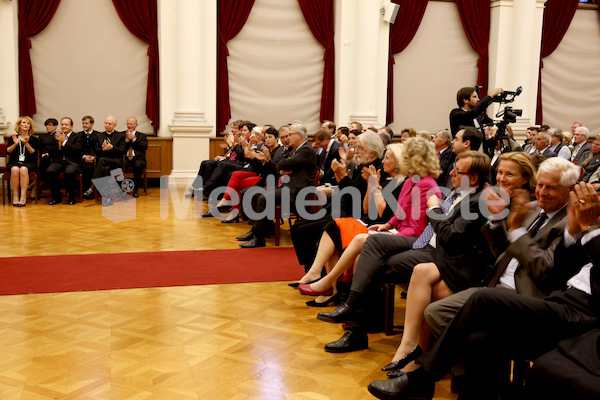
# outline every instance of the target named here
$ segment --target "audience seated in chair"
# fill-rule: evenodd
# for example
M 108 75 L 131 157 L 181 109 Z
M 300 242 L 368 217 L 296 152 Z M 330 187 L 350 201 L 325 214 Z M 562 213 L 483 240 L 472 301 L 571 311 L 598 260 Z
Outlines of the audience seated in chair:
M 357 325 L 344 334 L 342 338 L 325 346 L 325 350 L 331 352 L 345 352 L 368 348 L 368 342 L 365 323 L 365 317 L 369 311 L 367 307 L 371 294 L 383 278 L 395 282 L 407 282 L 414 279 L 413 270 L 417 264 L 435 263 L 436 270 L 433 275 L 425 274 L 426 282 L 434 282 L 437 273 L 440 290 L 459 291 L 478 284 L 488 273 L 488 267 L 493 261 L 489 248 L 479 231 L 486 220 L 479 206 L 479 200 L 490 173 L 490 160 L 488 156 L 479 152 L 467 151 L 457 156 L 456 167 L 451 173 L 455 189 L 440 206 L 440 200 L 436 195 L 430 196 L 427 202 L 430 209 L 428 213 L 429 224 L 418 238 L 412 237 L 385 235 L 373 235 L 367 238 L 356 267 L 348 300 L 331 313 L 318 313 L 318 318 L 327 322 L 349 322 Z M 418 274 L 431 271 L 430 264 L 426 267 L 419 267 Z
M 12 191 L 12 202 L 14 207 L 23 207 L 26 205 L 27 193 L 30 180 L 30 173 L 37 171 L 37 151 L 39 144 L 38 139 L 33 135 L 34 129 L 34 124 L 32 119 L 27 116 L 22 116 L 17 121 L 15 125 L 15 132 L 9 140 L 6 150 L 8 156 L 7 169 L 10 173 L 10 180 Z
M 361 175 L 363 169 L 372 165 L 376 170 L 380 168 L 381 162 L 380 158 L 383 152 L 383 145 L 378 135 L 372 132 L 359 135 L 356 144 L 356 161 L 359 167 L 354 171 L 347 166 L 346 161 L 342 156 L 340 163 L 333 161 L 332 166 L 337 169 L 336 180 L 339 190 L 349 192 L 335 197 L 336 202 L 331 202 L 325 207 L 326 213 L 324 217 L 318 219 L 302 220 L 294 224 L 290 230 L 291 236 L 299 263 L 305 266 L 306 273 L 312 265 L 316 255 L 318 243 L 326 225 L 332 220 L 331 211 L 336 206 L 340 217 L 349 217 L 354 216 L 353 207 L 357 207 L 359 213 L 363 213 L 360 205 L 367 194 L 368 184 Z M 352 188 L 357 188 L 361 198 L 355 200 L 351 193 Z M 385 180 L 386 174 L 382 172 L 382 176 Z
M 100 132 L 93 129 L 94 119 L 92 116 L 87 115 L 82 118 L 82 123 L 83 131 L 80 132 L 84 139 L 82 151 L 82 156 L 80 164 L 82 172 L 83 186 L 86 191 L 90 190 L 91 184 L 91 180 L 94 173 L 96 156 L 94 151 L 97 138 Z
M 62 204 L 62 198 L 59 177 L 60 173 L 64 173 L 64 183 L 70 205 L 75 205 L 75 179 L 76 175 L 81 173 L 80 164 L 81 154 L 84 141 L 85 140 L 81 134 L 73 132 L 73 123 L 72 119 L 68 117 L 61 118 L 61 133 L 57 133 L 55 136 L 58 145 L 50 155 L 52 161 L 47 170 L 48 181 L 50 186 L 52 198 L 49 203 L 51 205 Z
M 147 135 L 136 130 L 138 125 L 137 119 L 134 117 L 129 117 L 127 120 L 127 129 L 125 133 L 125 167 L 126 169 L 130 167 L 133 169 L 134 179 L 134 186 L 132 196 L 137 199 L 138 195 L 138 189 L 145 186 L 142 177 L 144 170 L 146 167 L 146 152 L 148 145 Z
M 238 221 L 242 213 L 242 191 L 256 185 L 263 186 L 267 176 L 272 175 L 277 175 L 276 166 L 278 162 L 290 155 L 293 150 L 289 146 L 289 127 L 286 125 L 277 130 L 270 125 L 265 134 L 265 145 L 261 150 L 245 148 L 245 157 L 249 160 L 252 167 L 252 171 L 234 171 L 227 185 L 227 188 L 222 198 L 216 206 L 203 215 L 208 216 L 217 216 L 222 209 L 230 208 L 230 211 L 221 222 L 228 223 Z M 278 139 L 282 141 L 282 145 L 278 145 Z M 236 195 L 232 195 L 235 191 Z
M 556 248 L 554 256 L 554 269 L 567 268 L 578 272 L 568 280 L 566 288 L 553 292 L 543 299 L 526 296 L 498 288 L 480 289 L 469 298 L 429 350 L 417 360 L 421 368 L 390 380 L 372 382 L 368 389 L 376 398 L 385 399 L 432 398 L 435 391 L 435 382 L 443 377 L 451 367 L 464 360 L 465 372 L 460 399 L 497 399 L 505 380 L 504 367 L 511 359 L 526 359 L 534 362 L 534 372 L 526 382 L 527 399 L 548 399 L 577 398 L 595 399 L 599 397 L 597 336 L 600 288 L 600 276 L 596 271 L 600 262 L 600 231 L 598 227 L 600 204 L 597 194 L 591 185 L 580 182 L 570 194 L 571 201 L 568 210 L 568 225 L 563 239 Z M 584 375 L 577 378 L 578 386 L 573 387 L 573 371 L 564 370 L 569 364 L 549 369 L 547 365 L 555 365 L 556 348 L 562 352 L 561 358 L 575 364 Z M 537 359 L 543 364 L 536 369 Z M 587 375 L 592 379 L 582 380 Z M 586 332 L 594 332 L 585 337 Z
M 260 215 L 266 210 L 267 204 L 267 200 L 265 196 L 273 196 L 275 204 L 281 204 L 281 199 L 282 189 L 285 188 L 289 190 L 289 198 L 291 203 L 295 203 L 296 196 L 301 189 L 312 186 L 316 170 L 316 154 L 312 147 L 308 142 L 308 134 L 305 126 L 300 123 L 295 123 L 290 126 L 290 144 L 295 150 L 289 158 L 281 160 L 277 165 L 280 175 L 287 175 L 281 177 L 276 188 L 272 188 L 265 194 L 261 194 L 257 196 L 256 205 L 254 212 Z M 253 220 L 251 231 L 246 236 L 252 235 L 247 242 L 239 246 L 243 248 L 265 247 L 265 238 L 274 222 L 266 217 Z
M 300 281 L 299 290 L 306 294 L 324 294 L 333 289 L 333 293 L 337 293 L 336 284 L 338 277 L 352 266 L 361 251 L 366 240 L 370 234 L 391 234 L 416 237 L 420 235 L 428 222 L 426 214 L 427 206 L 427 198 L 432 195 L 442 196 L 434 178 L 440 173 L 439 165 L 433 145 L 420 138 L 413 138 L 402 144 L 393 144 L 389 146 L 383 163 L 385 172 L 393 176 L 400 175 L 406 178 L 399 193 L 395 196 L 397 204 L 396 212 L 388 218 L 384 219 L 385 223 L 371 225 L 368 229 L 363 225 L 361 230 L 355 229 L 351 231 L 356 234 L 349 237 L 344 230 L 348 230 L 348 224 L 347 219 L 336 220 L 327 225 L 319 246 L 319 251 L 311 269 Z M 328 274 L 322 279 L 314 283 L 309 283 L 319 278 L 323 264 L 323 252 L 321 247 L 332 242 L 332 238 L 336 238 L 333 243 L 339 242 L 341 229 L 341 242 L 352 240 L 346 245 L 339 261 L 331 260 L 328 264 Z M 381 189 L 377 178 L 377 185 L 368 191 L 379 206 L 386 201 L 381 201 Z M 368 195 L 367 199 L 372 198 Z
M 98 134 L 94 149 L 96 157 L 96 166 L 93 179 L 110 176 L 112 170 L 124 167 L 123 162 L 123 158 L 125 146 L 125 136 L 123 132 L 116 131 L 117 121 L 113 116 L 107 116 L 104 121 L 105 131 Z M 85 196 L 89 198 L 93 197 L 94 184 L 85 194 Z M 103 196 L 103 205 L 108 205 L 112 204 L 112 200 Z

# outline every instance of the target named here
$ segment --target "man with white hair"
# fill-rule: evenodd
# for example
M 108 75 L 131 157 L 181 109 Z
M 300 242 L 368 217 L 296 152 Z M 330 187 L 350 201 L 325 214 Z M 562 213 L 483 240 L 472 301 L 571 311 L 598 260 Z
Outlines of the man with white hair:
M 547 132 L 539 132 L 535 140 L 535 144 L 536 146 L 537 152 L 547 158 L 555 157 L 558 155 L 549 148 L 551 137 Z
M 284 187 L 288 188 L 290 202 L 294 203 L 298 193 L 302 188 L 312 186 L 316 175 L 317 161 L 316 153 L 307 139 L 308 137 L 306 127 L 300 123 L 296 123 L 291 125 L 289 129 L 290 137 L 290 143 L 294 150 L 292 154 L 289 158 L 282 160 L 277 164 L 277 169 L 281 176 L 277 186 L 271 193 L 260 194 L 257 199 L 255 212 L 259 214 L 263 213 L 268 205 L 266 196 L 273 195 L 277 204 L 281 204 L 282 192 Z M 252 230 L 238 240 L 249 240 L 245 243 L 239 246 L 243 248 L 265 247 L 265 238 L 269 230 L 269 225 L 274 223 L 266 217 L 252 221 Z M 285 175 L 289 176 L 289 179 L 282 179 Z
M 575 128 L 573 139 L 574 145 L 571 160 L 574 164 L 581 164 L 589 155 L 591 151 L 591 144 L 587 141 L 589 137 L 589 129 L 584 126 L 580 126 Z

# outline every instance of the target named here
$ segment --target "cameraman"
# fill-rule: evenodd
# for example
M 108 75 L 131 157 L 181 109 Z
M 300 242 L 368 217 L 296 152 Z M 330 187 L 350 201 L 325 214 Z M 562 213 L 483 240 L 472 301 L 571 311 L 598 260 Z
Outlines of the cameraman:
M 496 88 L 481 100 L 476 87 L 463 87 L 457 91 L 457 103 L 458 107 L 452 110 L 449 117 L 452 136 L 455 137 L 458 131 L 460 126 L 472 126 L 480 130 L 484 134 L 482 129 L 483 125 L 481 115 L 492 102 L 493 98 L 505 91 L 501 88 Z

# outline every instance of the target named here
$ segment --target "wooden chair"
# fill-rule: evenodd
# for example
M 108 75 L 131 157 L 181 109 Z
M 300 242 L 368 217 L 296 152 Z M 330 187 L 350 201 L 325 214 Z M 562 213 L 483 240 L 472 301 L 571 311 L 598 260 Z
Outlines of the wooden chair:
M 8 182 L 10 188 L 10 173 L 9 173 L 6 165 L 3 166 L 0 166 L 0 172 L 2 175 L 2 202 L 4 206 L 6 204 L 5 189 L 5 182 Z M 6 163 L 8 162 L 7 152 L 6 150 L 8 146 L 5 142 L 0 145 L 0 158 L 4 158 Z M 10 189 L 8 195 L 10 201 Z
M 385 300 L 384 323 L 384 333 L 388 336 L 403 332 L 404 325 L 394 325 L 395 296 L 395 289 L 396 285 L 401 285 L 405 291 L 408 285 L 406 283 L 402 283 L 384 282 Z

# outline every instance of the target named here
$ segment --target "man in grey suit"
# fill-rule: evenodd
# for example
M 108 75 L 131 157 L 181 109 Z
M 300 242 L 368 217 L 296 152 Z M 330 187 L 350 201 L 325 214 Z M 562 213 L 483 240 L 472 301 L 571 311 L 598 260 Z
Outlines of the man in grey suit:
M 484 282 L 489 286 L 501 287 L 530 297 L 545 298 L 551 291 L 562 289 L 568 279 L 575 271 L 569 271 L 566 265 L 555 268 L 554 251 L 562 238 L 562 234 L 567 223 L 567 205 L 570 191 L 579 178 L 580 168 L 561 158 L 555 157 L 543 162 L 539 167 L 536 194 L 539 203 L 533 209 L 527 205 L 529 201 L 528 194 L 522 193 L 513 198 L 510 213 L 505 220 L 487 222 L 483 231 L 493 253 L 499 255 L 492 271 Z M 480 288 L 470 288 L 433 303 L 426 308 L 425 317 L 434 334 L 438 337 L 469 297 Z M 490 210 L 496 215 L 500 214 L 505 205 L 498 206 L 494 209 L 489 205 Z
M 577 165 L 581 164 L 588 157 L 591 150 L 591 144 L 587 141 L 589 137 L 589 131 L 587 127 L 581 126 L 576 128 L 573 138 L 574 146 L 572 153 L 571 161 Z

